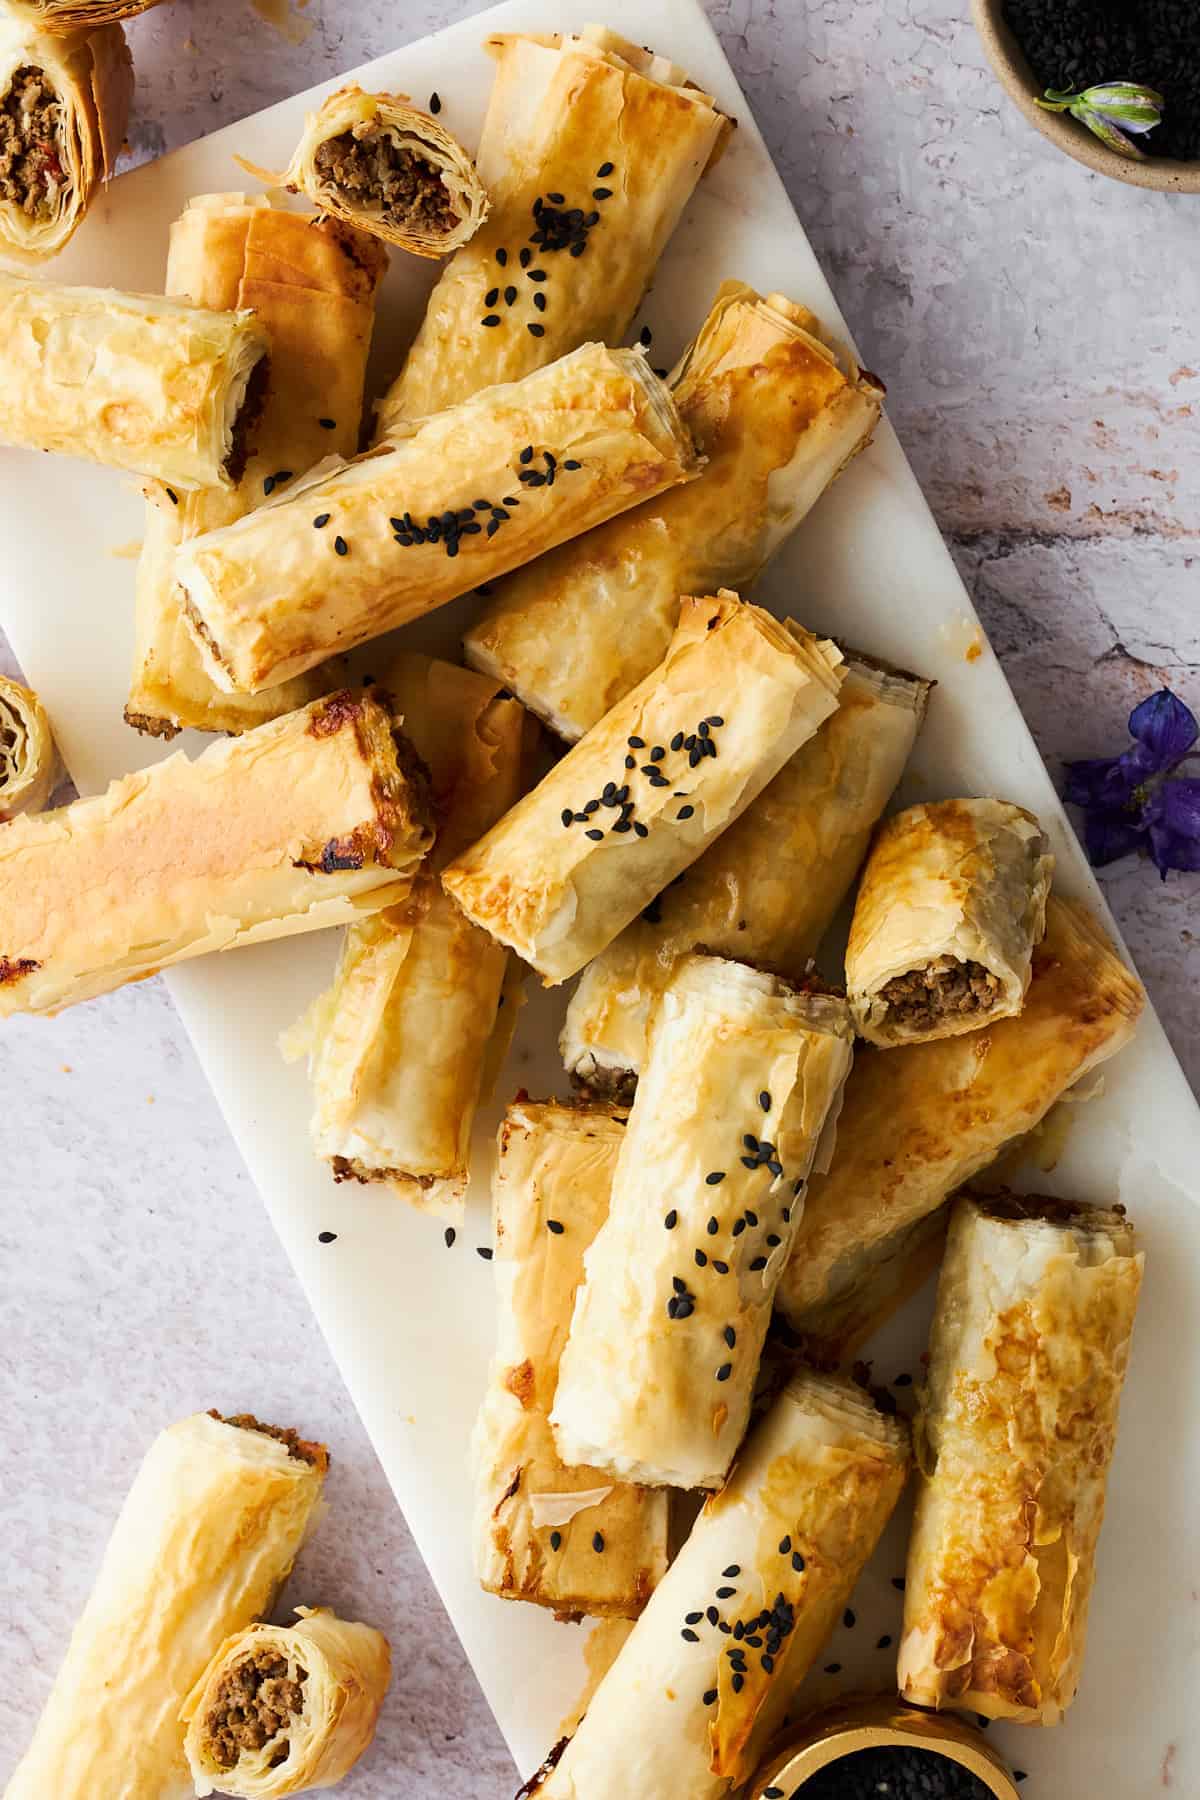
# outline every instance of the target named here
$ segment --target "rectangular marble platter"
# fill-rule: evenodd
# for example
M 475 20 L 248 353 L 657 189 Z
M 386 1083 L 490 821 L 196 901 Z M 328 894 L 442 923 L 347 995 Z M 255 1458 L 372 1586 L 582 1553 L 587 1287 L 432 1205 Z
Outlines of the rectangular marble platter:
M 309 1150 L 306 1073 L 281 1061 L 275 1041 L 332 975 L 337 934 L 320 933 L 182 966 L 166 978 L 212 1086 L 370 1433 L 415 1538 L 523 1774 L 541 1759 L 583 1682 L 586 1629 L 480 1593 L 471 1570 L 468 1441 L 492 1345 L 492 1272 L 475 1250 L 489 1242 L 487 1168 L 500 1103 L 520 1086 L 539 1096 L 567 1088 L 554 1047 L 565 998 L 534 988 L 494 1102 L 481 1114 L 467 1227 L 447 1250 L 439 1223 L 408 1210 L 385 1189 L 335 1187 Z M 1200 1794 L 1200 1562 L 1196 1507 L 1200 1468 L 1200 1116 L 1156 1018 L 1148 1011 L 1135 1044 L 1106 1073 L 1101 1096 L 1078 1108 L 1056 1168 L 1034 1178 L 1056 1190 L 1127 1206 L 1145 1234 L 1148 1272 L 1101 1550 L 1086 1677 L 1067 1724 L 1051 1732 L 994 1729 L 1001 1747 L 1028 1776 L 1029 1800 L 1149 1800 L 1165 1789 Z M 773 563 L 756 590 L 761 601 L 939 682 L 903 799 L 997 793 L 1033 808 L 1054 838 L 1061 888 L 1103 906 L 1051 783 L 898 444 L 886 426 Z M 0 616 L 28 680 L 45 698 L 73 778 L 85 794 L 168 751 L 123 725 L 136 555 L 143 515 L 135 481 L 66 460 L 0 449 Z M 731 150 L 695 195 L 630 336 L 649 323 L 656 364 L 670 365 L 725 276 L 784 291 L 838 326 L 836 304 L 699 0 L 609 0 L 604 22 L 682 64 L 739 122 Z M 111 187 L 52 272 L 60 280 L 160 291 L 169 226 L 191 195 L 246 186 L 233 157 L 281 170 L 323 88 L 285 102 L 124 177 Z M 491 64 L 479 45 L 488 31 L 576 29 L 595 16 L 596 0 L 514 0 L 351 73 L 364 87 L 443 97 L 443 123 L 474 145 L 487 101 Z M 811 1698 L 824 1701 L 841 1685 L 886 1689 L 894 1681 L 894 1650 L 875 1646 L 897 1630 L 906 1519 L 898 1518 L 859 1590 L 856 1628 L 839 1628 L 827 1655 L 844 1673 L 811 1681 Z M 371 378 L 378 389 L 396 372 L 433 278 L 431 266 L 395 253 L 383 298 Z M 872 1348 L 876 1380 L 918 1370 L 929 1314 L 926 1294 Z M 473 604 L 468 597 L 409 631 L 406 642 L 452 657 Z M 802 7 L 788 29 L 805 30 Z

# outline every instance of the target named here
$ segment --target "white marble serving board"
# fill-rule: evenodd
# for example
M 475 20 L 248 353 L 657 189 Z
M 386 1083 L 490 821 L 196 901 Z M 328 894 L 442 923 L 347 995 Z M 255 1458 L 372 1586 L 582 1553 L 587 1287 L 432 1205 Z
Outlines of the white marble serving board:
M 306 1075 L 279 1060 L 275 1040 L 331 975 L 337 939 L 324 933 L 182 967 L 167 979 L 221 1106 L 317 1315 L 471 1661 L 521 1769 L 528 1772 L 551 1743 L 583 1680 L 582 1631 L 480 1593 L 471 1573 L 467 1444 L 492 1342 L 491 1272 L 474 1250 L 488 1242 L 486 1167 L 499 1103 L 520 1085 L 537 1094 L 567 1089 L 554 1049 L 562 996 L 533 993 L 494 1104 L 483 1113 L 468 1224 L 448 1251 L 440 1227 L 379 1191 L 334 1187 L 308 1151 Z M 1154 1015 L 1146 1015 L 1136 1044 L 1107 1073 L 1103 1095 L 1081 1110 L 1047 1186 L 1101 1201 L 1124 1200 L 1143 1229 L 1149 1266 L 1099 1567 L 1087 1675 L 1067 1725 L 1050 1734 L 997 1728 L 993 1735 L 1028 1779 L 1030 1800 L 1149 1800 L 1166 1789 L 1199 1793 L 1200 1554 L 1195 1527 L 1200 1458 L 1200 1116 Z M 1033 807 L 1053 834 L 1062 888 L 1103 905 L 1045 771 L 897 442 L 886 427 L 767 571 L 756 597 L 935 678 L 939 685 L 904 797 L 995 792 Z M 48 703 L 69 768 L 84 793 L 167 752 L 122 724 L 141 505 L 133 481 L 71 462 L 0 449 L 0 617 L 27 677 Z M 740 122 L 731 150 L 694 199 L 638 321 L 654 328 L 653 361 L 667 366 L 697 325 L 724 276 L 786 291 L 835 324 L 838 310 L 698 0 L 609 0 L 605 21 L 683 64 Z M 106 195 L 53 271 L 55 278 L 154 290 L 162 284 L 168 226 L 192 194 L 244 186 L 234 153 L 266 167 L 284 167 L 308 110 L 333 82 L 123 177 Z M 513 0 L 353 73 L 363 85 L 443 97 L 443 121 L 473 143 L 487 99 L 491 65 L 478 46 L 487 30 L 576 28 L 595 14 L 594 0 Z M 843 1685 L 889 1687 L 899 1603 L 890 1579 L 903 1570 L 904 1520 L 896 1520 L 856 1599 L 857 1626 L 838 1630 L 827 1654 L 844 1672 L 813 1679 L 812 1698 L 825 1699 Z M 385 288 L 372 368 L 379 387 L 395 372 L 433 276 L 430 266 L 397 255 Z M 928 1296 L 888 1329 L 874 1353 L 877 1380 L 916 1370 L 928 1315 Z M 409 633 L 407 642 L 452 655 L 472 601 L 460 601 Z M 399 1679 L 418 1644 L 397 1644 Z

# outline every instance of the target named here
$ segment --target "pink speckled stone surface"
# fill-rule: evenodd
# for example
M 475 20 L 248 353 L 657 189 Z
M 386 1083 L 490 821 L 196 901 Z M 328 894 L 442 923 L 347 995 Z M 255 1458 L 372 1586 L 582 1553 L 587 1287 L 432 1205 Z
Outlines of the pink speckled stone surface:
M 1200 710 L 1200 608 L 1197 604 L 1200 370 L 1193 325 L 1200 306 L 1196 202 L 1120 188 L 1057 157 L 1005 102 L 960 6 L 951 0 L 712 0 L 709 10 L 868 361 L 889 382 L 889 408 L 1047 760 L 1119 748 L 1130 704 L 1166 681 Z M 0 1362 L 6 1457 L 0 1496 L 0 1569 L 11 1671 L 0 1696 L 0 1782 L 7 1777 L 29 1734 L 139 1454 L 164 1422 L 209 1404 L 296 1423 L 333 1446 L 332 1515 L 304 1557 L 286 1599 L 332 1604 L 389 1632 L 398 1672 L 375 1747 L 340 1791 L 350 1800 L 501 1800 L 516 1786 L 511 1764 L 323 1343 L 228 1136 L 163 988 L 156 982 L 77 1009 L 54 1022 L 9 1020 L 0 1034 L 0 1089 L 5 1095 Z M 174 0 L 131 27 L 139 80 L 131 147 L 138 160 L 171 148 L 480 8 L 447 0 L 308 0 Z M 1200 881 L 1125 862 L 1105 875 L 1106 890 L 1193 1086 L 1200 1082 Z

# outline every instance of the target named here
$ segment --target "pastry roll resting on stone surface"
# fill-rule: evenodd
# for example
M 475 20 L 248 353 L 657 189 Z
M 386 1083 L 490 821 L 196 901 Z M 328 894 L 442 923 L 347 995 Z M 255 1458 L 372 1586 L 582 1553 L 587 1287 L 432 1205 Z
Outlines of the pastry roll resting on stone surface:
M 956 1202 L 939 1288 L 916 1444 L 921 1477 L 908 1560 L 898 1682 L 904 1698 L 925 1706 L 948 1705 L 1026 1724 L 1055 1725 L 1074 1697 L 1082 1669 L 1089 1599 L 1143 1266 L 1124 1208 L 1088 1207 L 1057 1199 L 1006 1194 Z
M 423 772 L 405 773 L 413 760 L 384 707 L 364 693 L 342 692 L 236 738 L 215 743 L 193 762 L 181 753 L 115 782 L 103 794 L 46 814 L 13 820 L 0 831 L 0 1013 L 52 1013 L 196 955 L 343 923 L 401 899 L 433 838 Z
M 901 1420 L 882 1416 L 859 1388 L 830 1378 L 805 1374 L 791 1380 L 750 1435 L 725 1487 L 708 1499 L 688 1538 L 595 1694 L 574 1737 L 556 1748 L 526 1791 L 540 1800 L 663 1800 L 668 1793 L 692 1800 L 719 1800 L 748 1779 L 833 1627 L 901 1494 L 909 1467 L 908 1433 Z
M 858 892 L 846 956 L 847 988 L 858 1034 L 882 1047 L 965 1033 L 1020 1012 L 1029 982 L 1032 951 L 1044 932 L 1046 899 L 1054 866 L 1048 840 L 1033 815 L 1013 804 L 993 799 L 949 800 L 912 807 L 885 822 L 870 853 Z
M 44 808 L 64 774 L 47 715 L 36 693 L 15 681 L 0 674 L 0 824 L 22 813 L 37 813 Z
M 498 1308 L 498 1341 L 472 1443 L 475 1490 L 475 1563 L 482 1586 L 504 1597 L 535 1602 L 563 1616 L 637 1617 L 667 1567 L 668 1497 L 666 1491 L 615 1481 L 605 1470 L 561 1461 L 548 1423 L 576 1291 L 583 1277 L 584 1254 L 607 1217 L 617 1155 L 625 1136 L 625 1112 L 603 1104 L 560 1105 L 519 1099 L 509 1107 L 501 1124 L 492 1186 L 494 1261 Z
M 242 1414 L 226 1420 L 214 1413 L 193 1415 L 160 1434 L 145 1457 L 118 1517 L 93 1589 L 42 1713 L 31 1746 L 6 1789 L 5 1800 L 191 1800 L 194 1791 L 185 1754 L 181 1707 L 222 1643 L 270 1609 L 306 1538 L 319 1520 L 328 1455 L 323 1447 Z
M 842 656 L 833 644 L 787 628 L 769 614 L 725 591 L 713 598 L 684 598 L 676 631 L 663 662 L 573 747 L 538 786 L 445 873 L 445 886 L 469 915 L 535 967 L 549 986 L 563 981 L 592 959 L 744 812 L 781 767 L 835 710 L 842 678 Z
M 827 1159 L 842 1091 L 852 1060 L 852 1033 L 846 1001 L 829 994 L 798 992 L 775 976 L 712 956 L 684 958 L 654 1010 L 647 1055 L 615 1172 L 610 1214 L 587 1252 L 551 1416 L 559 1452 L 568 1463 L 586 1460 L 624 1479 L 688 1488 L 720 1486 L 744 1435 L 776 1287 L 795 1239 L 810 1170 Z

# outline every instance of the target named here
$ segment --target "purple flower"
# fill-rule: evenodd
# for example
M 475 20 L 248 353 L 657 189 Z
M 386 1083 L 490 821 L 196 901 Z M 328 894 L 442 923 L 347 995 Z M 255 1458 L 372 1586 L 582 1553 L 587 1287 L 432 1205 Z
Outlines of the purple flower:
M 1165 688 L 1135 706 L 1128 722 L 1133 745 L 1116 757 L 1067 762 L 1065 798 L 1085 812 L 1084 841 L 1090 862 L 1097 868 L 1140 849 L 1146 849 L 1165 880 L 1168 869 L 1200 870 L 1200 778 L 1166 779 L 1188 756 L 1200 735 L 1200 726 L 1189 708 Z

